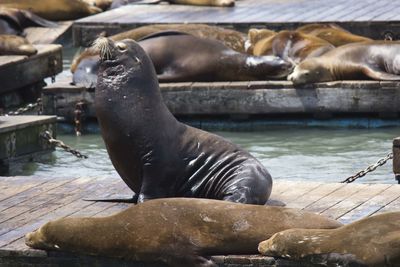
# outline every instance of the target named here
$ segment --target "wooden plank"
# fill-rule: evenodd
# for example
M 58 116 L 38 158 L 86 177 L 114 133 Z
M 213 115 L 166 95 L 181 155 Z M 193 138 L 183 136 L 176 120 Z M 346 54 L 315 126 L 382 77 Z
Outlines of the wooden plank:
M 29 189 L 36 186 L 40 186 L 42 184 L 46 183 L 46 179 L 45 178 L 41 180 L 35 179 L 26 179 L 25 181 L 21 181 L 18 183 L 14 183 L 13 181 L 9 181 L 5 182 L 8 184 L 1 184 L 0 197 L 0 204 L 4 201 Z M 0 181 L 3 182 L 3 177 L 0 176 Z M 23 179 L 18 179 L 21 180 Z
M 20 116 L 1 116 L 0 119 L 0 133 L 3 133 L 16 130 L 23 129 L 27 127 L 45 124 L 48 123 L 56 123 L 58 117 L 54 116 L 42 116 L 26 115 L 22 115 Z
M 29 27 L 24 30 L 26 37 L 30 43 L 35 44 L 50 44 L 57 43 L 61 44 L 65 42 L 72 37 L 72 27 L 73 21 L 64 21 L 62 22 L 58 22 L 58 26 L 54 28 L 38 27 Z
M 62 71 L 62 47 L 59 45 L 37 45 L 35 46 L 38 50 L 38 53 L 30 57 L 24 56 L 0 56 L 0 93 L 6 92 L 26 86 L 41 81 L 45 78 L 55 75 Z M 17 73 L 20 75 L 15 75 Z
M 291 202 L 296 199 L 321 186 L 322 184 L 323 183 L 311 182 L 313 183 L 298 182 L 294 182 L 289 186 L 287 187 L 285 191 L 284 191 L 275 198 L 280 201 L 281 201 L 286 204 Z
M 372 215 L 382 209 L 384 206 L 400 197 L 400 185 L 392 185 L 385 190 L 379 194 L 374 196 L 355 208 L 341 216 L 339 219 L 342 223 L 347 223 Z

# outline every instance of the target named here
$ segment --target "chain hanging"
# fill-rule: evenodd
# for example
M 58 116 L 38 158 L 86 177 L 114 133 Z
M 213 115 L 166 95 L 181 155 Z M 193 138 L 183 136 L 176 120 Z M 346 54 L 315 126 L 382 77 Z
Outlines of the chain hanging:
M 387 163 L 388 160 L 393 159 L 393 153 L 389 153 L 386 157 L 379 159 L 376 163 L 369 166 L 365 169 L 360 171 L 354 175 L 347 178 L 340 183 L 351 183 L 360 178 L 371 172 L 375 171 L 377 168 Z
M 42 103 L 41 98 L 38 98 L 35 103 L 30 103 L 23 107 L 16 109 L 18 110 L 8 112 L 6 115 L 6 116 L 13 115 L 20 115 L 25 113 L 36 108 L 38 108 L 38 115 L 41 115 L 42 111 Z
M 60 140 L 54 139 L 49 131 L 45 131 L 41 136 L 50 144 L 54 145 L 57 147 L 59 147 L 70 153 L 79 158 L 83 158 L 86 159 L 89 157 L 85 155 L 74 149 L 70 147 Z

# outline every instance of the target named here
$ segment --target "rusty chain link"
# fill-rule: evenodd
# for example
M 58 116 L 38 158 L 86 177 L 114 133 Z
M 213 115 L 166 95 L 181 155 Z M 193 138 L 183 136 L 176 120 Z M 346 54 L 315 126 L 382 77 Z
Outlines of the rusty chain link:
M 388 160 L 393 159 L 393 153 L 389 153 L 386 157 L 379 159 L 376 163 L 369 166 L 365 169 L 360 171 L 354 175 L 347 178 L 340 183 L 351 183 L 360 178 L 371 172 L 375 171 L 377 168 L 385 164 Z
M 77 102 L 75 106 L 74 117 L 75 126 L 75 130 L 76 136 L 81 136 L 82 124 L 84 113 L 85 102 L 81 100 L 82 101 Z
M 13 115 L 20 115 L 25 113 L 36 108 L 38 108 L 38 115 L 41 115 L 42 111 L 42 103 L 41 98 L 38 98 L 35 103 L 30 103 L 26 105 L 23 107 L 16 109 L 18 110 L 8 112 L 6 115 L 6 116 Z
M 68 152 L 79 158 L 83 158 L 86 159 L 89 157 L 85 155 L 74 149 L 70 147 L 60 140 L 54 139 L 49 131 L 45 131 L 41 136 L 46 140 L 47 140 L 49 144 L 52 144 L 63 149 Z

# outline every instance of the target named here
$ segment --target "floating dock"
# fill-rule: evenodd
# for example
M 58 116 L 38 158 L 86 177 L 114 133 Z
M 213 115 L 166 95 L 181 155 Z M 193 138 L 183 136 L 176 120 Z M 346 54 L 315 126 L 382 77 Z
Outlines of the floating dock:
M 400 38 L 400 2 L 390 0 L 370 1 L 348 0 L 295 0 L 285 1 L 263 0 L 248 0 L 244 1 L 236 1 L 236 6 L 231 8 L 189 6 L 181 5 L 130 5 L 78 20 L 73 23 L 73 40 L 75 46 L 89 46 L 96 37 L 103 31 L 110 35 L 144 25 L 166 23 L 203 23 L 233 28 L 245 32 L 250 28 L 267 28 L 275 30 L 294 29 L 306 23 L 325 23 L 334 22 L 354 33 L 377 39 L 390 38 L 396 40 Z
M 36 100 L 40 95 L 41 90 L 44 85 L 43 80 L 48 77 L 54 76 L 62 71 L 62 49 L 61 45 L 34 45 L 38 50 L 37 54 L 29 57 L 27 56 L 18 56 L 14 55 L 10 56 L 0 56 L 0 108 L 6 108 L 18 106 L 24 103 L 36 101 Z
M 244 120 L 252 117 L 283 116 L 306 116 L 318 118 L 329 118 L 342 115 L 373 115 L 379 118 L 397 118 L 400 113 L 400 82 L 366 81 L 339 81 L 306 85 L 302 87 L 294 87 L 292 83 L 287 81 L 251 81 L 247 82 L 222 82 L 200 83 L 164 83 L 159 85 L 165 102 L 171 112 L 177 117 L 211 117 L 226 116 Z M 95 118 L 94 99 L 94 90 L 89 90 L 85 88 L 72 85 L 65 81 L 52 84 L 43 89 L 42 97 L 44 114 L 53 114 L 65 118 L 69 121 L 73 121 L 77 102 L 83 103 L 84 118 Z
M 62 22 L 57 22 L 58 26 L 53 28 L 39 27 L 29 27 L 24 30 L 26 34 L 26 38 L 28 39 L 30 43 L 35 44 L 61 44 L 65 46 L 69 46 L 72 45 L 72 27 L 73 21 L 64 21 Z
M 86 197 L 114 197 L 121 194 L 130 195 L 130 191 L 120 178 L 56 178 L 55 174 L 51 177 L 0 177 L 0 266 L 67 266 L 113 266 L 154 267 L 165 266 L 160 264 L 144 264 L 105 258 L 83 256 L 54 252 L 47 252 L 28 248 L 24 243 L 24 235 L 36 229 L 45 223 L 60 217 L 93 216 L 107 216 L 127 208 L 131 204 L 82 201 Z M 400 185 L 392 184 L 352 184 L 330 183 L 300 182 L 281 180 L 275 180 L 271 200 L 285 203 L 287 207 L 303 209 L 321 214 L 338 220 L 346 224 L 365 217 L 384 212 L 393 211 L 400 211 Z M 251 256 L 228 256 L 211 257 L 222 267 L 234 266 L 238 267 L 261 266 L 314 266 L 309 264 L 300 264 L 285 260 L 255 255 Z
M 21 163 L 30 161 L 54 151 L 54 147 L 46 142 L 40 135 L 46 131 L 50 131 L 55 138 L 56 134 L 56 116 L 0 116 L 0 175 L 9 175 L 14 167 Z M 0 192 L 0 199 L 1 197 L 3 192 Z

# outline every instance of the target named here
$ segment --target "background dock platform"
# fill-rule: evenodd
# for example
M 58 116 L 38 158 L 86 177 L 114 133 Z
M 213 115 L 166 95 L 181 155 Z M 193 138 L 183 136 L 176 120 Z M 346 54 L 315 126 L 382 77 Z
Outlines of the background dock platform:
M 251 81 L 247 82 L 221 82 L 199 83 L 161 83 L 160 87 L 164 100 L 169 109 L 174 115 L 190 117 L 203 116 L 213 117 L 218 116 L 232 116 L 243 120 L 253 116 L 284 116 L 288 115 L 313 117 L 318 118 L 329 118 L 342 115 L 374 115 L 381 118 L 397 118 L 400 113 L 400 83 L 383 81 L 338 81 L 326 83 L 311 84 L 300 87 L 294 87 L 292 83 L 287 81 Z M 72 85 L 68 82 L 62 81 L 46 86 L 42 92 L 43 110 L 44 114 L 53 114 L 65 118 L 69 121 L 73 121 L 77 102 L 82 102 L 83 116 L 87 118 L 95 118 L 94 99 L 94 90 L 89 90 L 85 88 Z
M 77 178 L 31 177 L 0 177 L 0 266 L 110 266 L 157 267 L 165 265 L 135 263 L 105 258 L 98 258 L 35 250 L 29 249 L 24 243 L 23 237 L 27 233 L 36 229 L 48 221 L 61 217 L 78 216 L 106 216 L 125 209 L 131 204 L 111 203 L 98 203 L 83 201 L 82 198 L 94 197 L 114 197 L 119 194 L 129 195 L 130 191 L 120 178 Z M 301 182 L 282 180 L 275 180 L 271 199 L 280 201 L 285 203 L 287 207 L 303 209 L 314 212 L 334 218 L 346 224 L 371 215 L 389 211 L 400 211 L 400 185 L 392 184 L 352 184 Z M 313 266 L 259 256 L 217 256 L 212 258 L 221 266 L 282 266 Z
M 98 34 L 104 31 L 111 35 L 129 29 L 149 24 L 166 23 L 203 23 L 228 27 L 247 32 L 248 28 L 255 27 L 261 28 L 265 27 L 276 30 L 287 29 L 293 29 L 305 23 L 322 22 L 334 22 L 356 34 L 360 34 L 376 39 L 382 39 L 388 37 L 399 40 L 400 34 L 400 1 L 386 0 L 375 1 L 367 0 L 363 1 L 355 0 L 288 0 L 284 1 L 268 0 L 241 0 L 236 2 L 236 6 L 232 8 L 185 6 L 186 5 L 130 5 L 78 20 L 73 24 L 73 35 L 74 45 L 89 46 Z

